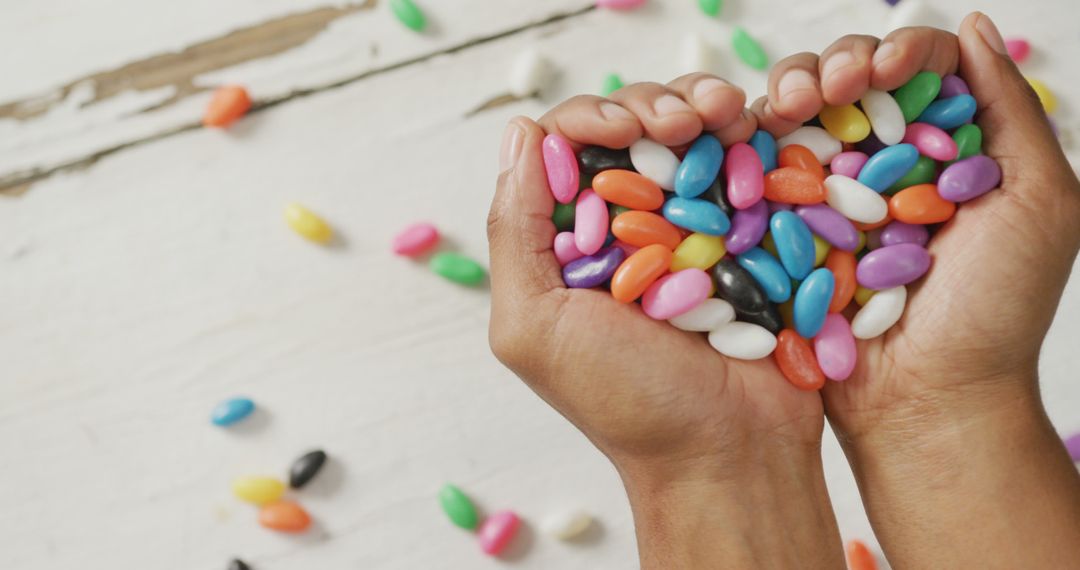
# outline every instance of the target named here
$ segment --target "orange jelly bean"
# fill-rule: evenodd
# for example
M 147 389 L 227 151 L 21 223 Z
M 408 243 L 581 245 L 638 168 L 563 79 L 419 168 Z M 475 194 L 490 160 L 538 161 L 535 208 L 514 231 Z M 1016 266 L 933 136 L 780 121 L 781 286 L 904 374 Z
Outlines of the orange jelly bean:
M 856 270 L 857 262 L 854 253 L 833 248 L 826 258 L 825 267 L 831 271 L 834 277 L 834 293 L 829 308 L 829 312 L 836 313 L 843 311 L 851 302 L 857 288 Z
M 632 171 L 624 170 L 606 170 L 593 177 L 592 184 L 592 190 L 607 202 L 638 210 L 656 210 L 663 206 L 664 198 L 662 190 L 656 183 L 642 175 Z
M 792 329 L 783 329 L 777 337 L 777 344 L 774 355 L 780 370 L 793 386 L 799 389 L 808 391 L 819 390 L 824 386 L 826 379 L 818 363 L 815 355 L 808 341 Z
M 297 503 L 289 501 L 281 501 L 264 505 L 259 512 L 258 519 L 260 524 L 267 528 L 281 532 L 296 533 L 305 531 L 310 525 L 311 519 L 307 512 Z
M 655 244 L 661 244 L 673 251 L 682 241 L 682 235 L 676 227 L 661 216 L 651 212 L 639 211 L 629 211 L 618 215 L 612 222 L 611 230 L 615 237 L 624 242 L 637 247 L 643 247 Z
M 810 205 L 824 202 L 826 198 L 826 189 L 822 180 L 813 173 L 799 168 L 789 167 L 784 167 L 772 171 L 765 176 L 764 197 L 775 202 Z
M 850 540 L 846 547 L 846 556 L 849 570 L 878 570 L 878 565 L 876 559 L 873 554 L 865 544 L 858 540 Z
M 203 125 L 207 127 L 225 128 L 246 114 L 252 105 L 251 100 L 246 90 L 240 86 L 222 86 L 215 91 L 203 117 Z
M 884 219 L 878 222 L 872 223 L 852 222 L 856 229 L 861 232 L 866 232 L 881 228 L 893 221 L 893 217 L 891 215 L 887 215 Z
M 809 172 L 815 175 L 815 177 L 822 181 L 826 178 L 824 169 L 812 151 L 805 147 L 797 144 L 793 144 L 787 146 L 780 150 L 778 160 L 780 167 L 788 167 L 795 168 Z
M 618 267 L 611 280 L 611 291 L 614 298 L 622 303 L 630 303 L 642 295 L 648 287 L 667 272 L 672 260 L 673 252 L 663 245 L 653 244 L 642 248 L 629 257 Z
M 948 220 L 955 214 L 956 204 L 941 198 L 935 184 L 923 184 L 910 187 L 895 194 L 889 201 L 889 207 L 890 215 L 898 221 L 910 224 L 931 224 L 944 222 Z

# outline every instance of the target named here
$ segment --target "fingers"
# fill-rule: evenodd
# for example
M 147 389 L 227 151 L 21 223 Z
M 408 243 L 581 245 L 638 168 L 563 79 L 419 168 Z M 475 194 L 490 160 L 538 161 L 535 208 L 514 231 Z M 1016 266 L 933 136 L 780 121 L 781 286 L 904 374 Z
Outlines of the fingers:
M 667 87 L 692 106 L 697 113 L 705 130 L 713 131 L 721 129 L 740 119 L 746 102 L 746 96 L 744 91 L 722 79 L 705 73 L 691 73 L 678 78 L 669 83 Z
M 926 27 L 913 27 L 896 30 L 885 37 L 877 47 L 872 59 L 872 72 L 870 84 L 875 89 L 890 91 L 901 86 L 920 71 L 931 71 L 942 76 L 957 72 L 959 58 L 959 43 L 956 35 L 939 29 Z
M 876 37 L 860 35 L 848 35 L 830 45 L 820 56 L 819 69 L 822 96 L 825 103 L 831 105 L 845 105 L 855 102 L 866 92 L 870 85 L 872 70 L 872 60 L 880 40 Z
M 625 108 L 604 98 L 591 95 L 580 95 L 571 98 L 553 108 L 540 118 L 539 125 L 548 133 L 563 136 L 578 150 L 585 145 L 594 145 L 612 148 L 625 148 L 643 136 L 643 132 L 641 124 L 636 116 Z
M 702 132 L 703 122 L 697 111 L 676 92 L 656 83 L 638 83 L 623 88 L 611 94 L 610 98 L 624 107 L 638 117 L 647 137 L 667 146 L 676 146 L 688 143 Z
M 760 125 L 777 136 L 783 136 L 818 114 L 822 107 L 823 103 L 818 73 L 819 59 L 817 55 L 809 53 L 801 53 L 786 58 L 778 63 L 770 73 L 767 98 L 754 107 Z

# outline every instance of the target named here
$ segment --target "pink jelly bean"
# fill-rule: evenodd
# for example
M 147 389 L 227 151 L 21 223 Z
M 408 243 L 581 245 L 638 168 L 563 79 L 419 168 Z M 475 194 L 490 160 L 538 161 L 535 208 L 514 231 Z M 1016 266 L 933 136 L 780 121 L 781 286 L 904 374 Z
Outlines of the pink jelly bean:
M 1030 43 L 1027 40 L 1019 38 L 1011 38 L 1006 40 L 1005 41 L 1005 45 L 1011 59 L 1018 64 L 1023 62 L 1029 57 L 1031 49 Z
M 406 256 L 417 256 L 429 250 L 436 245 L 440 237 L 437 229 L 431 223 L 417 223 L 407 227 L 393 238 L 392 247 L 395 254 Z
M 627 258 L 632 255 L 640 249 L 639 247 L 626 243 L 620 240 L 615 240 L 612 244 L 612 246 L 622 250 Z
M 869 158 L 865 153 L 854 151 L 840 153 L 833 158 L 830 164 L 832 174 L 836 174 L 855 179 L 857 179 L 859 173 Z
M 751 146 L 745 143 L 737 143 L 728 150 L 725 163 L 728 185 L 727 190 L 729 201 L 735 209 L 747 209 L 762 199 L 764 191 L 764 168 L 759 155 Z
M 483 551 L 489 555 L 496 556 L 502 552 L 513 538 L 521 524 L 520 518 L 514 513 L 510 511 L 502 511 L 485 519 L 478 531 L 478 540 Z
M 847 379 L 853 371 L 856 363 L 856 345 L 851 328 L 847 320 L 841 315 L 837 313 L 831 313 L 826 318 L 824 325 L 819 333 L 814 339 L 814 348 L 819 365 L 827 378 L 836 381 L 842 381 Z
M 550 134 L 545 137 L 542 147 L 542 152 L 549 185 L 553 195 L 558 202 L 565 204 L 570 203 L 578 192 L 580 177 L 579 169 L 576 157 L 569 143 L 561 136 Z
M 556 258 L 560 266 L 564 266 L 568 263 L 585 256 L 575 245 L 575 234 L 572 232 L 561 232 L 556 237 L 554 241 L 553 247 Z
M 912 144 L 919 150 L 920 154 L 939 161 L 951 161 L 956 159 L 958 155 L 958 148 L 956 142 L 943 130 L 935 126 L 923 123 L 913 123 L 908 126 L 902 142 Z
M 1063 439 L 1063 441 L 1070 456 L 1074 462 L 1080 462 L 1080 432 Z
M 593 255 L 602 247 L 607 237 L 608 230 L 609 216 L 606 203 L 591 189 L 585 189 L 579 196 L 576 204 L 574 237 L 577 249 L 584 255 Z
M 699 269 L 691 268 L 666 275 L 655 282 L 646 290 L 642 297 L 642 308 L 647 315 L 656 320 L 667 320 L 683 314 L 695 308 L 709 296 L 712 288 L 712 281 L 708 274 Z
M 596 5 L 597 7 L 621 10 L 628 10 L 640 7 L 646 3 L 646 0 L 596 0 Z

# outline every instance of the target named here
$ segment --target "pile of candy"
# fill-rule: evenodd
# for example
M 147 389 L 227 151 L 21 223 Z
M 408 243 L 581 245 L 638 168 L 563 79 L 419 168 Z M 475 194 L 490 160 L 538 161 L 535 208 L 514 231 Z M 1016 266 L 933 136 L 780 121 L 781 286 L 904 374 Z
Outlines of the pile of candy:
M 900 319 L 908 299 L 905 286 L 924 276 L 932 262 L 926 246 L 935 229 L 953 216 L 958 205 L 996 188 L 1002 175 L 996 162 L 980 153 L 983 133 L 972 123 L 977 104 L 962 78 L 925 72 L 892 93 L 871 90 L 856 104 L 825 108 L 816 120 L 777 141 L 764 131 L 725 150 L 714 136 L 706 134 L 678 152 L 644 138 L 622 151 L 589 146 L 576 155 L 566 139 L 550 134 L 542 146 L 548 181 L 557 203 L 553 219 L 559 231 L 553 246 L 568 288 L 608 287 L 616 299 L 627 304 L 639 299 L 647 316 L 668 321 L 682 330 L 706 332 L 715 350 L 738 359 L 760 359 L 774 353 L 781 370 L 796 387 L 819 389 L 827 378 L 840 382 L 852 374 L 856 359 L 855 340 L 880 337 Z M 861 307 L 849 323 L 842 313 L 853 301 Z

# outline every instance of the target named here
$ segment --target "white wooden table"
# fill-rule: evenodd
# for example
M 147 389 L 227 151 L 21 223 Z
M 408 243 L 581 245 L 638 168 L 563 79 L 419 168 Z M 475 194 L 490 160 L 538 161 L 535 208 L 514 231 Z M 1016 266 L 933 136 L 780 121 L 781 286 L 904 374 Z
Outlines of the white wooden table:
M 591 10 L 589 0 L 419 0 L 435 25 L 421 36 L 396 24 L 385 1 L 348 6 L 317 0 L 35 1 L 0 6 L 0 275 L 0 557 L 0 568 L 40 570 L 82 568 L 216 569 L 238 555 L 259 569 L 332 568 L 428 568 L 619 569 L 637 566 L 631 518 L 615 472 L 587 441 L 495 361 L 486 342 L 488 294 L 449 284 L 388 252 L 388 239 L 407 222 L 432 219 L 461 252 L 486 260 L 485 224 L 502 125 L 513 114 L 537 115 L 571 93 L 597 90 L 604 74 L 615 70 L 628 80 L 668 80 L 680 72 L 681 37 L 694 30 L 717 46 L 716 70 L 758 96 L 766 78 L 733 60 L 727 41 L 736 21 L 761 38 L 774 60 L 799 50 L 819 50 L 843 32 L 885 33 L 889 6 L 876 0 L 805 2 L 730 0 L 719 22 L 701 16 L 692 0 L 656 0 L 634 14 Z M 1063 100 L 1058 119 L 1067 141 L 1075 138 L 1080 44 L 1069 0 L 1024 3 L 955 1 L 924 18 L 953 28 L 970 8 L 988 11 L 1008 33 L 1031 37 L 1037 53 L 1025 70 L 1045 80 Z M 229 482 L 237 474 L 281 474 L 294 456 L 321 446 L 334 458 L 328 470 L 298 496 L 317 521 L 315 530 L 297 538 L 259 528 L 254 510 L 230 497 Z M 1042 358 L 1043 394 L 1061 431 L 1079 431 L 1080 279 L 1073 280 Z M 528 521 L 511 555 L 494 561 L 481 554 L 473 538 L 447 524 L 434 497 L 444 481 L 458 482 L 485 509 L 514 508 Z M 531 45 L 546 54 L 562 71 L 540 98 L 483 106 L 507 93 L 506 75 L 517 53 Z M 265 107 L 226 132 L 195 129 L 211 87 L 226 82 L 244 83 Z M 827 434 L 826 469 L 844 537 L 872 538 L 840 449 Z M 320 250 L 289 232 L 280 215 L 288 201 L 298 201 L 325 215 L 346 240 L 342 247 Z M 536 531 L 543 516 L 563 507 L 583 507 L 597 514 L 602 529 L 585 544 L 566 546 Z M 250 394 L 262 410 L 249 422 L 229 431 L 210 426 L 207 415 L 215 402 L 233 394 Z

